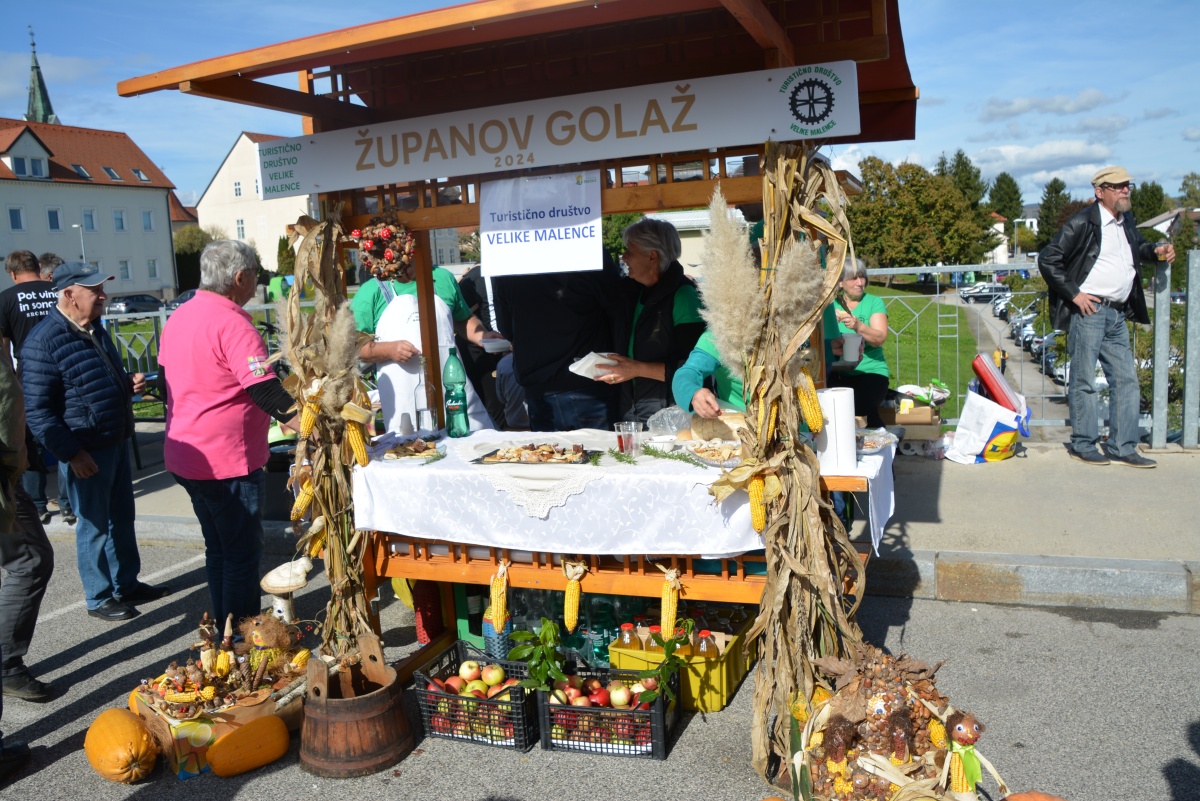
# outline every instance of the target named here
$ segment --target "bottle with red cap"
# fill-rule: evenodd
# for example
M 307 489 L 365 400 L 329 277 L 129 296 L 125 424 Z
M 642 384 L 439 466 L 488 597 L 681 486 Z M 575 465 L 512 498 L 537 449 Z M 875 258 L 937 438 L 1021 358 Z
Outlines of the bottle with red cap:
M 704 629 L 699 632 L 698 639 L 694 652 L 696 656 L 711 659 L 720 659 L 721 655 L 715 638 L 710 630 Z
M 640 651 L 644 650 L 643 644 L 634 627 L 633 623 L 628 622 L 621 624 L 615 644 L 616 647 L 624 649 Z
M 652 625 L 649 630 L 650 632 L 650 637 L 645 645 L 645 651 L 651 652 L 664 653 L 663 646 L 654 640 L 656 635 L 661 636 L 661 626 L 657 625 Z

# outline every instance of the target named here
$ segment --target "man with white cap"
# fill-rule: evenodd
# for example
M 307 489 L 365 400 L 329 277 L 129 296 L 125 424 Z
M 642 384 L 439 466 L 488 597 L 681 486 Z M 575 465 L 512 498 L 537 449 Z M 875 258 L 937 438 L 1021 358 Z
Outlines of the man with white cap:
M 1129 208 L 1133 183 L 1125 167 L 1110 166 L 1099 170 L 1092 178 L 1096 202 L 1070 217 L 1039 256 L 1039 269 L 1050 289 L 1051 316 L 1054 327 L 1068 331 L 1068 355 L 1073 367 L 1067 392 L 1073 432 L 1067 453 L 1074 459 L 1091 465 L 1107 465 L 1113 461 L 1135 468 L 1154 468 L 1157 463 L 1137 453 L 1140 392 L 1126 321 L 1149 324 L 1145 297 L 1137 269 L 1142 262 L 1174 261 L 1174 246 L 1167 244 L 1152 245 L 1141 236 Z M 1110 389 L 1109 435 L 1105 452 L 1099 449 L 1098 397 L 1093 367 L 1099 360 Z
M 166 586 L 150 586 L 138 580 L 140 557 L 134 531 L 135 512 L 128 441 L 133 434 L 132 396 L 145 390 L 145 378 L 140 372 L 129 376 L 106 329 L 99 322 L 107 298 L 103 285 L 114 276 L 102 274 L 88 264 L 76 262 L 62 265 L 53 273 L 53 288 L 58 297 L 57 304 L 28 336 L 21 354 L 28 424 L 36 439 L 60 461 L 69 463 L 68 494 L 79 521 L 76 526 L 77 558 L 89 615 L 107 621 L 128 620 L 139 613 L 131 604 L 160 599 L 170 591 Z

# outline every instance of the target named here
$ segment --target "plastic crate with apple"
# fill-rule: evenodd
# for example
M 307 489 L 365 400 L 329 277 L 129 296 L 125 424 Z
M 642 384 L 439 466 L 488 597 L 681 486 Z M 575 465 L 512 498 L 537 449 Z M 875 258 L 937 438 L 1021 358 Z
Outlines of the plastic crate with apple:
M 718 660 L 695 656 L 686 657 L 687 668 L 681 671 L 681 697 L 683 709 L 689 711 L 716 712 L 726 707 L 757 658 L 757 642 L 752 646 L 749 653 L 743 653 L 745 633 L 754 620 L 750 618 L 736 635 L 728 635 L 718 632 L 714 633 L 721 656 Z M 664 655 L 660 652 L 618 648 L 614 642 L 609 648 L 610 665 L 615 669 L 638 671 L 652 669 L 662 662 Z M 649 640 L 649 629 L 641 628 L 637 630 L 644 643 Z
M 529 750 L 537 740 L 537 714 L 534 694 L 517 685 L 516 681 L 527 677 L 527 668 L 524 662 L 490 659 L 484 652 L 463 641 L 457 641 L 451 646 L 414 673 L 414 686 L 425 732 L 430 736 L 461 740 L 523 751 Z M 476 687 L 485 697 L 458 695 L 459 683 L 464 689 L 472 681 L 480 681 L 485 688 Z M 497 680 L 488 666 L 498 665 L 504 672 L 504 679 Z
M 542 749 L 572 751 L 596 754 L 665 760 L 672 735 L 679 721 L 679 677 L 676 673 L 669 679 L 677 700 L 671 702 L 664 691 L 645 709 L 631 709 L 551 703 L 548 692 L 538 691 L 538 706 Z M 629 688 L 638 682 L 637 674 L 629 671 L 594 669 L 579 669 L 578 674 L 582 680 L 597 679 L 606 689 L 616 679 Z

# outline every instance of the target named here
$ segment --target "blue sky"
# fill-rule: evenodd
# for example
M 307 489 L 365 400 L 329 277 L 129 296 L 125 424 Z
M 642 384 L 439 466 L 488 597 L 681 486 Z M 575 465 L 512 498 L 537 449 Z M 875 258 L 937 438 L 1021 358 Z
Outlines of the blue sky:
M 906 160 L 932 167 L 940 155 L 962 148 L 989 179 L 1006 170 L 1018 180 L 1026 203 L 1037 203 L 1046 180 L 1058 175 L 1076 196 L 1089 195 L 1088 178 L 1101 165 L 1120 162 L 1139 181 L 1157 180 L 1168 194 L 1177 194 L 1183 174 L 1200 171 L 1200 50 L 1193 41 L 1200 24 L 1200 2 L 1185 0 L 1114 1 L 1018 0 L 1002 4 L 972 0 L 900 0 L 900 11 L 910 69 L 921 92 L 915 141 L 831 148 L 836 165 L 854 170 L 860 158 L 872 154 L 896 163 Z M 127 0 L 121 4 L 47 0 L 19 7 L 27 14 L 10 13 L 0 35 L 0 116 L 19 118 L 26 108 L 29 67 L 28 23 L 34 25 L 40 61 L 56 113 L 65 124 L 126 131 L 175 183 L 185 203 L 194 203 L 241 130 L 297 136 L 298 117 L 166 91 L 129 99 L 116 96 L 116 82 L 153 71 L 325 31 L 448 5 L 437 0 L 365 1 L 344 5 L 298 2 L 285 6 L 216 0 L 187 4 Z M 294 87 L 290 75 L 280 81 Z

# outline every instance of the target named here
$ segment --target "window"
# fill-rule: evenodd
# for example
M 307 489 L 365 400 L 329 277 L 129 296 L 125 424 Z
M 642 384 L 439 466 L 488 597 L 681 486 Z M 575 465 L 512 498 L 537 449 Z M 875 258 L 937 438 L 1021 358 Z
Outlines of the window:
M 95 209 L 82 209 L 82 220 L 83 230 L 87 232 L 96 232 L 95 215 Z
M 245 228 L 243 219 L 236 219 L 236 235 L 239 240 L 245 238 Z
M 118 276 L 120 280 L 125 281 L 131 280 L 130 264 L 128 260 L 118 260 L 119 267 Z
M 13 231 L 25 231 L 24 207 L 9 207 L 8 212 L 9 216 L 10 228 Z
M 18 157 L 14 156 L 12 159 L 12 172 L 19 177 L 28 176 L 26 159 L 23 157 Z
M 32 177 L 38 177 L 36 178 L 46 177 L 44 166 L 44 161 L 41 159 L 35 158 L 30 160 L 31 173 Z
M 126 230 L 125 221 L 125 214 L 123 210 L 113 210 L 114 231 L 123 232 Z
M 234 193 L 235 197 L 241 197 L 242 193 L 241 186 L 241 181 L 234 181 Z
M 143 171 L 137 168 L 131 168 L 134 175 L 139 181 L 149 183 L 150 179 Z
M 91 180 L 92 176 L 84 166 L 80 164 L 71 164 L 72 168 L 76 171 L 77 174 L 86 179 Z
M 109 178 L 115 181 L 124 181 L 119 175 L 114 168 L 106 166 L 102 167 L 102 168 Z
M 142 213 L 143 230 L 147 232 L 152 232 L 154 229 L 154 222 L 153 211 L 145 210 Z
M 48 229 L 52 232 L 57 232 L 62 231 L 62 222 L 61 209 L 57 208 L 49 208 L 47 211 L 47 219 Z
M 148 271 L 148 277 L 151 279 L 158 279 L 158 274 L 157 259 L 148 259 L 147 263 Z

